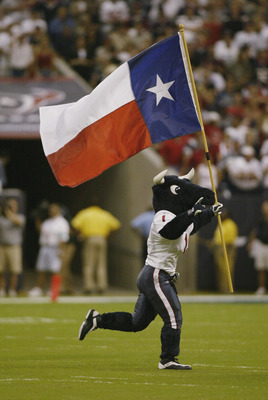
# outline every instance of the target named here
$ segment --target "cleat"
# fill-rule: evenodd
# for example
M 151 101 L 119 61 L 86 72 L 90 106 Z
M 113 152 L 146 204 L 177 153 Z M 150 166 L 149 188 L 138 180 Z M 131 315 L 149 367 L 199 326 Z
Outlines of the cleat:
M 174 359 L 169 361 L 163 360 L 158 364 L 158 369 L 162 370 L 165 369 L 182 370 L 190 370 L 193 368 L 189 365 L 180 364 L 176 359 Z
M 78 336 L 79 340 L 83 340 L 87 334 L 89 332 L 93 331 L 97 329 L 97 318 L 96 318 L 99 314 L 98 312 L 93 309 L 90 309 L 87 314 L 85 319 L 81 325 L 79 330 L 79 334 Z

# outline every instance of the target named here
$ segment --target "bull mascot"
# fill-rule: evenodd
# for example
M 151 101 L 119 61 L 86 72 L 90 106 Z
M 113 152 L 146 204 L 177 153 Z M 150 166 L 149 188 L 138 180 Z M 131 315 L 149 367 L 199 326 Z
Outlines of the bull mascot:
M 133 313 L 123 312 L 116 312 L 100 314 L 93 309 L 89 310 L 79 330 L 79 340 L 83 340 L 87 334 L 99 328 L 129 332 L 137 332 L 145 329 L 155 318 L 159 314 L 164 324 L 161 331 L 161 353 L 158 368 L 163 369 L 190 370 L 192 366 L 179 363 L 177 358 L 180 351 L 180 338 L 182 322 L 181 306 L 174 283 L 178 276 L 176 269 L 179 255 L 185 252 L 189 244 L 189 237 L 196 232 L 203 226 L 210 222 L 214 216 L 221 213 L 222 203 L 215 204 L 215 193 L 209 189 L 199 186 L 191 182 L 194 175 L 194 168 L 188 174 L 180 177 L 173 175 L 167 175 L 167 170 L 163 171 L 154 178 L 153 195 L 153 205 L 155 214 L 147 243 L 147 260 L 137 279 L 137 286 L 139 290 L 139 295 Z

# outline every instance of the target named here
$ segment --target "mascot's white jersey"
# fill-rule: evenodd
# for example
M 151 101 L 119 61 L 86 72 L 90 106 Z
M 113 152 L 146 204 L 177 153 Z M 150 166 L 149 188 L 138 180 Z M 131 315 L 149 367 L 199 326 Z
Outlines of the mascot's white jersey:
M 172 240 L 166 239 L 159 234 L 159 231 L 169 222 L 177 216 L 170 211 L 164 210 L 159 210 L 155 215 L 151 228 L 147 243 L 148 253 L 145 263 L 155 268 L 163 270 L 172 275 L 176 272 L 177 263 L 178 257 L 180 254 L 185 252 L 188 247 L 189 241 L 189 237 L 194 227 L 192 222 L 187 229 L 179 238 Z

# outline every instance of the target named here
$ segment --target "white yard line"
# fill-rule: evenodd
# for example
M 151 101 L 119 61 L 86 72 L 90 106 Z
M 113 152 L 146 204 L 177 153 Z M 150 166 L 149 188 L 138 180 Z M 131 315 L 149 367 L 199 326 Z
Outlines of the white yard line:
M 0 383 L 16 381 L 17 382 L 43 382 L 66 383 L 86 383 L 106 385 L 120 385 L 151 386 L 161 386 L 190 387 L 203 387 L 204 385 L 198 384 L 177 383 L 155 382 L 156 381 L 150 382 L 136 382 L 130 378 L 125 378 L 103 377 L 104 376 L 96 377 L 91 376 L 87 377 L 85 376 L 79 377 L 74 376 L 67 379 L 53 379 L 31 378 L 8 378 L 0 379 Z M 213 387 L 217 388 L 219 386 L 211 384 L 209 384 L 204 386 L 210 387 L 209 388 Z M 240 388 L 240 386 L 231 385 L 230 388 Z M 161 372 L 158 373 L 161 374 Z
M 231 295 L 183 295 L 178 297 L 182 303 L 210 303 L 214 304 L 223 303 L 268 303 L 268 295 L 261 296 L 253 295 L 255 294 L 249 295 L 229 294 Z M 60 296 L 58 299 L 58 303 L 63 304 L 94 304 L 117 303 L 135 303 L 137 299 L 137 296 Z M 0 304 L 46 304 L 51 303 L 50 297 L 42 297 L 35 298 L 29 297 L 22 297 L 10 298 L 8 297 L 0 298 Z

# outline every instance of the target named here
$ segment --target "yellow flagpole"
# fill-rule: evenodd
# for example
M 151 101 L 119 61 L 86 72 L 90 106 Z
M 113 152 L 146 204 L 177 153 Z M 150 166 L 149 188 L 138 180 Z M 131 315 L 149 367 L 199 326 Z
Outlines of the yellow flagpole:
M 190 59 L 186 42 L 184 34 L 184 28 L 182 24 L 180 24 L 179 29 L 183 43 L 184 48 L 188 66 L 188 69 L 190 74 L 190 78 L 193 90 L 193 93 L 197 111 L 198 116 L 201 127 L 202 138 L 203 140 L 206 157 L 209 170 L 210 178 L 212 186 L 212 189 L 215 194 L 215 200 L 217 204 L 218 202 L 217 195 L 213 177 L 212 172 L 211 164 L 208 147 L 204 128 L 203 123 L 201 112 L 194 80 L 191 65 Z M 232 282 L 229 264 L 226 248 L 224 237 L 223 235 L 221 219 L 220 215 L 217 215 L 219 228 L 222 244 L 225 262 L 227 278 L 230 292 L 232 293 L 234 292 Z

